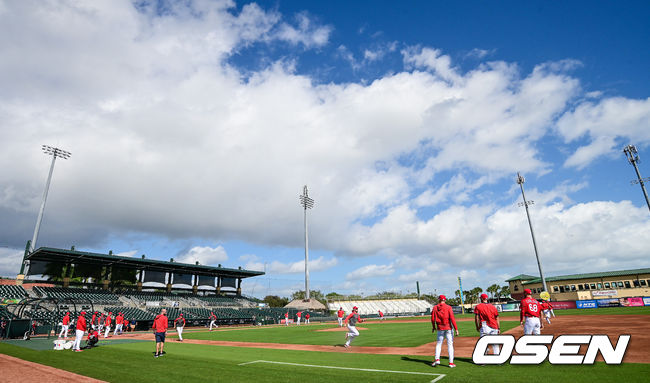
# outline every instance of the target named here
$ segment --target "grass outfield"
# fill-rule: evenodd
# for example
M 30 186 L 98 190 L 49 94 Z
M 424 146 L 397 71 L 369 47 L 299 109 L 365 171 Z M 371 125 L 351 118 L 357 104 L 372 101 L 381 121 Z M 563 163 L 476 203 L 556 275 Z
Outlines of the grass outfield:
M 257 342 L 293 344 L 324 345 L 340 345 L 344 343 L 345 331 L 316 331 L 320 330 L 338 328 L 338 325 L 329 324 L 325 325 L 309 324 L 311 325 L 261 327 L 249 329 L 228 329 L 210 332 L 189 332 L 183 334 L 185 339 L 219 340 L 224 341 Z M 386 321 L 382 323 L 374 322 L 364 322 L 358 325 L 367 330 L 360 330 L 360 336 L 354 340 L 354 346 L 383 347 L 415 347 L 435 341 L 435 337 L 431 330 L 431 324 L 427 322 L 403 323 Z M 467 321 L 457 322 L 460 336 L 478 336 L 474 323 Z M 502 331 L 506 331 L 519 325 L 519 321 L 505 320 L 501 322 Z M 169 337 L 176 337 L 172 331 Z
M 562 309 L 564 310 L 556 309 L 554 311 L 556 316 L 569 315 L 650 315 L 650 306 L 643 306 L 641 307 L 612 307 L 588 309 Z M 519 317 L 519 311 L 512 312 L 501 312 L 500 317 Z M 463 315 L 457 314 L 455 318 L 473 318 L 473 314 L 465 314 Z
M 343 381 L 366 382 L 388 381 L 393 382 L 429 382 L 446 374 L 437 382 L 514 382 L 529 381 L 587 383 L 610 381 L 638 382 L 647 380 L 650 369 L 649 364 L 626 364 L 618 366 L 609 366 L 601 363 L 591 366 L 553 366 L 546 364 L 539 366 L 475 366 L 469 359 L 456 358 L 457 369 L 443 367 L 433 368 L 428 365 L 432 359 L 420 356 L 405 356 L 335 353 L 226 347 L 186 344 L 171 342 L 166 345 L 167 355 L 153 359 L 154 342 L 141 342 L 106 345 L 79 353 L 67 351 L 38 351 L 0 342 L 0 353 L 6 354 L 110 382 L 294 382 L 327 383 Z

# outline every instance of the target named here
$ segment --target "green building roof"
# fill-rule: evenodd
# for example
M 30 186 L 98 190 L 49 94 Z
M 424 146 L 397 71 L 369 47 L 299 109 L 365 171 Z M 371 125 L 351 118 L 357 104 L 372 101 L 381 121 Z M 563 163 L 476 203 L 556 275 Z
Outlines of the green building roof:
M 650 268 L 640 268 L 642 269 L 637 269 L 614 271 L 603 272 L 593 273 L 588 273 L 565 275 L 549 277 L 545 278 L 547 282 L 581 279 L 600 278 L 614 277 L 621 276 L 626 276 L 630 275 L 635 276 L 639 274 L 650 274 Z M 523 283 L 524 285 L 536 283 L 541 283 L 541 278 L 536 277 Z M 512 278 L 511 278 L 511 280 L 517 280 Z M 514 277 L 520 279 L 522 278 Z
M 537 279 L 535 278 L 540 279 L 537 277 L 525 274 L 520 274 L 505 281 L 508 282 L 521 280 L 528 281 L 526 280 Z

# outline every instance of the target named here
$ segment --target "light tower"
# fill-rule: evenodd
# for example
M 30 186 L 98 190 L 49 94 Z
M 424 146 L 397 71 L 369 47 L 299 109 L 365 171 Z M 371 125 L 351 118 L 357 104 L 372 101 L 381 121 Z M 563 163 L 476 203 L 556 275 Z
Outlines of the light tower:
M 42 201 L 37 219 L 35 228 L 31 242 L 30 241 L 22 263 L 20 272 L 20 276 L 24 276 L 25 263 L 25 257 L 36 249 L 36 243 L 40 227 L 48 194 L 53 172 L 55 162 L 57 158 L 67 159 L 71 156 L 70 152 L 54 147 L 47 145 L 42 145 L 42 151 L 47 155 L 52 155 L 52 160 L 43 195 Z
M 634 168 L 637 175 L 637 180 L 631 181 L 631 184 L 640 184 L 647 204 L 650 211 L 650 201 L 647 192 L 645 188 L 645 182 L 650 182 L 650 178 L 642 178 L 642 177 L 638 169 L 637 163 L 640 161 L 636 147 L 633 145 L 628 145 L 622 149 L 627 158 L 629 163 L 633 165 Z
M 539 257 L 535 239 L 534 232 L 529 212 L 529 205 L 534 204 L 534 201 L 527 201 L 525 197 L 524 189 L 523 185 L 525 181 L 524 177 L 517 173 L 517 177 L 516 181 L 520 186 L 522 194 L 523 199 L 523 203 L 519 203 L 518 206 L 524 206 L 525 208 L 528 221 L 532 238 L 535 254 L 538 266 L 543 288 L 544 291 L 548 291 L 545 279 L 543 273 L 542 268 Z
M 307 214 L 307 210 L 313 208 L 314 204 L 314 200 L 308 196 L 308 189 L 306 184 L 303 188 L 303 194 L 299 196 L 300 199 L 300 203 L 304 210 L 304 232 L 305 254 L 305 300 L 310 300 L 309 279 L 309 274 L 308 261 L 309 257 L 308 250 L 308 231 Z

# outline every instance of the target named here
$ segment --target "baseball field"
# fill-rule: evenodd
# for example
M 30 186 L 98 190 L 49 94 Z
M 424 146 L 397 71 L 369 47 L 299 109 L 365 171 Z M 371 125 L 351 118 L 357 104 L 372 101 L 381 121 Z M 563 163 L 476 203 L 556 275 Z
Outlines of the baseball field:
M 623 334 L 633 335 L 622 365 L 613 365 L 597 362 L 593 365 L 552 365 L 518 366 L 507 364 L 496 366 L 479 366 L 472 363 L 471 356 L 477 335 L 470 315 L 458 316 L 460 336 L 455 339 L 457 369 L 447 368 L 446 345 L 443 346 L 442 367 L 430 367 L 435 340 L 427 317 L 403 318 L 381 322 L 370 320 L 359 325 L 360 335 L 348 350 L 343 347 L 345 331 L 332 323 L 303 325 L 223 328 L 210 332 L 205 329 L 186 329 L 182 344 L 170 329 L 164 357 L 153 358 L 154 345 L 152 333 L 132 333 L 101 342 L 99 347 L 78 353 L 52 350 L 52 339 L 17 340 L 0 343 L 0 381 L 94 381 L 85 377 L 112 382 L 334 382 L 339 381 L 372 382 L 382 381 L 409 382 L 507 382 L 540 381 L 554 382 L 647 381 L 650 371 L 650 307 L 557 311 L 552 323 L 542 331 L 546 334 L 607 334 L 611 337 Z M 521 331 L 516 313 L 502 313 L 502 332 L 519 336 Z

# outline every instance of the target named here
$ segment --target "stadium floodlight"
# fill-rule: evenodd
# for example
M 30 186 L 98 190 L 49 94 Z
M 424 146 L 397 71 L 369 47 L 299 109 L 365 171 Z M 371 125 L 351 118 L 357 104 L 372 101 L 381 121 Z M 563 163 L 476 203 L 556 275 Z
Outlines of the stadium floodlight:
M 46 145 L 42 145 L 42 151 L 46 154 L 52 156 L 51 164 L 42 200 L 33 236 L 30 246 L 29 253 L 33 252 L 36 247 L 36 243 L 42 219 L 50 185 L 54 167 L 55 162 L 57 158 L 67 159 L 71 157 L 71 153 L 67 151 L 54 147 Z
M 534 201 L 527 201 L 526 199 L 523 185 L 526 179 L 518 173 L 516 181 L 520 186 L 522 194 L 523 199 L 523 203 L 517 204 L 520 206 L 524 206 L 526 211 L 527 218 L 530 229 L 536 258 L 542 283 L 543 289 L 544 291 L 548 291 L 545 279 L 543 273 L 537 247 L 533 228 L 529 212 L 529 205 L 534 204 Z
M 308 261 L 309 257 L 308 250 L 308 233 L 307 214 L 307 210 L 313 208 L 314 204 L 314 200 L 308 196 L 308 189 L 307 185 L 304 185 L 303 190 L 303 194 L 299 196 L 300 203 L 304 210 L 304 232 L 305 254 L 305 300 L 310 300 L 309 279 L 309 274 Z
M 647 192 L 645 188 L 645 182 L 650 182 L 650 177 L 646 178 L 642 178 L 639 170 L 637 164 L 640 160 L 637 149 L 634 145 L 628 145 L 622 149 L 627 158 L 629 163 L 633 165 L 634 168 L 637 175 L 637 180 L 632 180 L 630 184 L 640 184 L 647 204 L 650 211 L 650 201 Z

